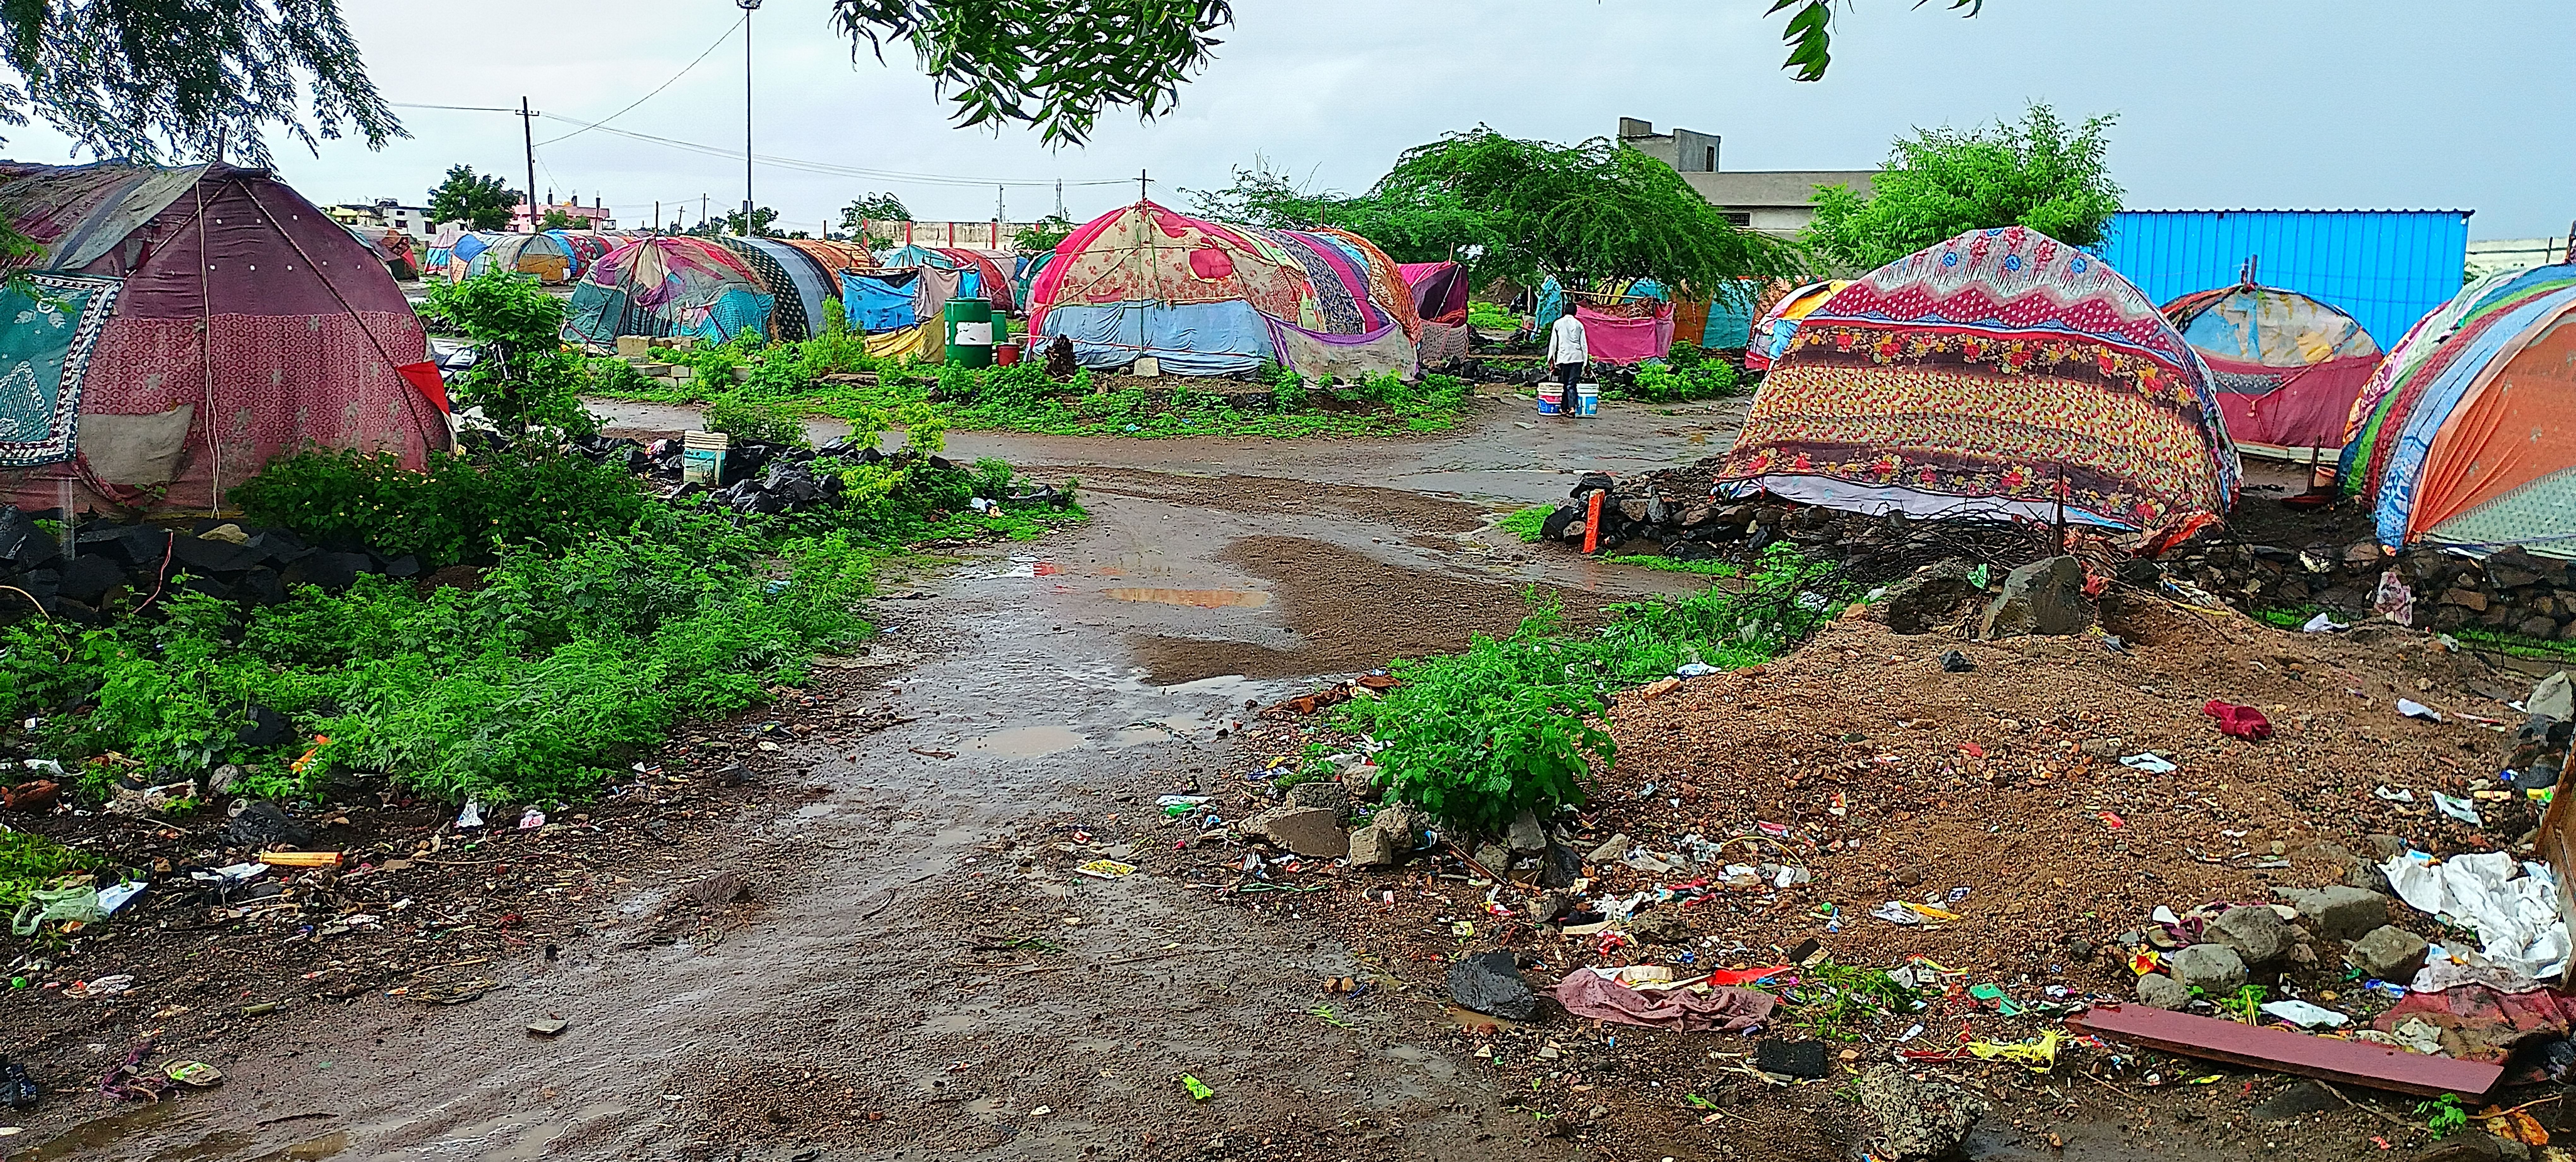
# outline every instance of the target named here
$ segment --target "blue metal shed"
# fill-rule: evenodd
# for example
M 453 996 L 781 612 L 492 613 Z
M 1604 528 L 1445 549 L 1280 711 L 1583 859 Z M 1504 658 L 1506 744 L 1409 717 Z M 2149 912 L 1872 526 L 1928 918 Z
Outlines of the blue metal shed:
M 2159 305 L 2190 292 L 2237 284 L 2245 260 L 2258 257 L 2257 281 L 2325 301 L 2353 315 L 2385 350 L 2426 313 L 2450 299 L 2462 288 L 2470 210 L 2153 210 L 2120 212 L 2109 221 L 2097 252 Z

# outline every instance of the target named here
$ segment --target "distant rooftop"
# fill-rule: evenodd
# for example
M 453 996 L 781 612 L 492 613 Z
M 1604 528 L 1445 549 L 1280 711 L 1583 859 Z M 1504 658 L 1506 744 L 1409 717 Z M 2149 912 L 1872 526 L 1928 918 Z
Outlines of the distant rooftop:
M 1688 172 L 1680 175 L 1711 204 L 1740 209 L 1811 206 L 1817 186 L 1847 186 L 1863 198 L 1870 196 L 1875 170 L 1855 171 L 1740 171 Z

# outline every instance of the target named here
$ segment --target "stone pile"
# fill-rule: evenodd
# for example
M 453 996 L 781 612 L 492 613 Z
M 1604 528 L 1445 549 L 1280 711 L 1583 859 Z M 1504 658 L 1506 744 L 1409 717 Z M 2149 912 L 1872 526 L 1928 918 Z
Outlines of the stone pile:
M 311 543 L 284 529 L 246 527 L 222 520 L 199 520 L 189 529 L 91 520 L 76 526 L 73 553 L 65 556 L 56 531 L 61 514 L 53 510 L 29 512 L 0 505 L 0 583 L 21 592 L 0 591 L 0 621 L 30 615 L 29 599 L 47 614 L 83 626 L 103 623 L 102 609 L 119 590 L 131 591 L 138 599 L 163 585 L 245 603 L 273 604 L 284 600 L 290 587 L 306 583 L 334 592 L 348 588 L 361 573 L 409 579 L 424 572 L 420 561 L 413 555 L 388 555 L 352 542 Z

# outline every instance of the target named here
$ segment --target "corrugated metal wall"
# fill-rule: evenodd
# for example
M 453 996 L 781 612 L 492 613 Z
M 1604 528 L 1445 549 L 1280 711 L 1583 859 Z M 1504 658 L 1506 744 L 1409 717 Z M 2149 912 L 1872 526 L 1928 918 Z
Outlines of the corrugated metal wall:
M 2226 211 L 2126 211 L 2113 216 L 2098 252 L 2159 305 L 2190 292 L 2235 284 L 2245 259 L 2259 255 L 2258 281 L 2320 299 L 2351 313 L 2384 348 L 2395 344 L 2421 316 L 2450 299 L 2463 286 L 2468 211 Z

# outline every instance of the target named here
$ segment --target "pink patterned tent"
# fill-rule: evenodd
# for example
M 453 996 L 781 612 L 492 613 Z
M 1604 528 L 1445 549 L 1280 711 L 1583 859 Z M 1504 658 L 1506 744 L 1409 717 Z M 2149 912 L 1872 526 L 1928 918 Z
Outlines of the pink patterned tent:
M 86 354 L 85 374 L 66 374 L 51 436 L 57 453 L 0 469 L 0 499 L 32 510 L 55 507 L 68 484 L 75 509 L 160 512 L 220 509 L 225 490 L 259 471 L 271 458 L 307 445 L 390 451 L 415 468 L 450 443 L 437 369 L 427 363 L 424 331 L 384 264 L 359 240 L 266 171 L 218 165 L 166 168 L 111 163 L 65 168 L 0 161 L 0 205 L 9 206 L 16 227 L 42 246 L 15 269 L 81 276 L 114 287 L 113 305 Z M 44 323 L 0 319 L 0 332 Z

